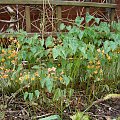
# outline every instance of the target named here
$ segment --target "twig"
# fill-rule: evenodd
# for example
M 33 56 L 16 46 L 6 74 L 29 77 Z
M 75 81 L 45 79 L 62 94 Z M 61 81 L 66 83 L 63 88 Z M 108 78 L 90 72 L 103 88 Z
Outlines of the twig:
M 0 20 L 0 22 L 7 23 L 15 23 L 19 21 L 21 19 L 17 20 L 13 20 L 15 21 L 7 20 Z
M 29 83 L 23 87 L 19 89 L 14 93 L 11 95 L 7 101 L 7 104 L 10 104 L 11 102 L 16 96 L 17 95 L 24 89 L 30 87 L 30 83 Z

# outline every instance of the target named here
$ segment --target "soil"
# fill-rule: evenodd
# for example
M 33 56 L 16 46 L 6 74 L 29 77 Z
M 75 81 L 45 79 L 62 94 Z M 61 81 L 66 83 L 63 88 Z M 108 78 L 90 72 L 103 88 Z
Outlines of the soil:
M 98 104 L 93 105 L 89 111 L 89 112 L 91 115 L 93 119 L 94 120 L 98 119 L 99 120 L 110 120 L 115 119 L 119 117 L 120 117 L 120 98 L 111 98 L 109 99 L 104 101 L 104 100 L 97 103 Z M 118 119 L 120 120 L 120 118 Z
M 86 109 L 86 113 L 90 116 L 91 119 L 89 120 L 112 120 L 116 118 L 118 118 L 117 120 L 120 120 L 119 118 L 117 117 L 120 117 L 120 98 L 110 98 L 106 100 L 102 100 L 102 99 L 95 101 L 92 105 L 88 106 L 88 105 L 84 103 L 86 103 L 85 98 L 87 96 L 76 94 L 74 94 L 74 95 L 70 101 L 69 100 L 69 104 L 63 111 L 63 120 L 71 120 L 70 117 L 70 115 L 74 115 L 76 111 L 77 110 L 81 111 L 85 111 Z M 7 105 L 5 99 L 7 100 L 8 99 L 7 95 L 5 98 L 5 95 L 3 100 L 3 96 L 1 96 L 0 99 L 0 120 L 38 120 L 42 115 L 43 117 L 55 114 L 61 114 L 56 112 L 57 110 L 54 105 L 47 106 L 45 105 L 38 105 L 37 103 L 33 103 L 29 104 L 25 102 L 20 98 L 15 99 L 8 103 Z M 45 107 L 42 107 L 43 106 Z

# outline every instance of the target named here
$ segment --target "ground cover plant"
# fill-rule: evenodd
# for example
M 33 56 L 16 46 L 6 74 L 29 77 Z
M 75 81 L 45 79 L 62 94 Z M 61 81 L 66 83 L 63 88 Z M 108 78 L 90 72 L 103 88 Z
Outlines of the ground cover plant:
M 0 52 L 0 81 L 1 101 L 1 118 L 7 117 L 10 119 L 16 119 L 12 117 L 14 116 L 20 119 L 38 119 L 46 116 L 41 116 L 48 113 L 53 114 L 58 114 L 61 118 L 65 119 L 65 115 L 67 120 L 71 118 L 73 120 L 77 120 L 81 119 L 86 120 L 93 119 L 91 114 L 83 115 L 89 111 L 88 106 L 92 104 L 96 100 L 102 98 L 106 95 L 112 93 L 117 93 L 115 99 L 119 99 L 120 85 L 120 23 L 112 22 L 110 27 L 110 24 L 105 22 L 100 22 L 100 19 L 87 14 L 86 17 L 86 23 L 93 22 L 90 26 L 83 26 L 84 18 L 77 17 L 72 25 L 66 26 L 63 22 L 60 26 L 60 32 L 56 38 L 49 36 L 45 39 L 42 38 L 36 34 L 32 37 L 28 37 L 26 32 L 21 30 L 8 37 L 11 42 L 7 49 L 4 45 L 5 42 L 1 43 Z M 22 107 L 19 115 L 7 116 L 5 110 L 12 105 L 12 109 L 15 110 L 19 109 L 19 104 L 16 105 L 15 100 L 21 101 Z M 56 119 L 61 119 L 57 116 L 52 116 Z M 22 110 L 24 107 L 24 113 Z M 116 114 L 116 118 L 119 116 Z M 51 118 L 45 118 L 48 119 L 53 119 Z M 108 98 L 112 98 L 111 96 Z

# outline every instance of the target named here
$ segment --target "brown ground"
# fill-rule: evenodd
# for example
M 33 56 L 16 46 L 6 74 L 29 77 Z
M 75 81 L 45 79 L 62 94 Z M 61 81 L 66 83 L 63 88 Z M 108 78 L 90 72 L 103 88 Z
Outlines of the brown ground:
M 84 100 L 85 100 L 84 96 L 76 95 L 71 99 L 71 100 L 69 105 L 64 109 L 63 114 L 63 120 L 71 120 L 69 116 L 74 114 L 76 109 L 82 111 L 87 110 L 87 113 L 91 116 L 91 120 L 113 120 L 111 119 L 116 118 L 120 117 L 120 98 L 110 98 L 106 100 L 98 100 L 91 105 L 92 106 L 87 107 Z M 32 102 L 30 106 L 30 104 L 26 103 L 20 99 L 19 98 L 15 99 L 10 102 L 7 102 L 10 104 L 6 105 L 5 99 L 7 100 L 8 98 L 4 96 L 4 101 L 2 95 L 0 98 L 0 120 L 34 120 L 32 119 L 39 120 L 37 119 L 41 116 L 48 116 L 52 114 L 57 114 L 56 112 L 56 108 L 53 106 L 46 106 L 42 107 L 43 105 L 41 106 L 37 104 L 33 103 Z M 116 119 L 119 120 L 120 120 L 120 119 Z

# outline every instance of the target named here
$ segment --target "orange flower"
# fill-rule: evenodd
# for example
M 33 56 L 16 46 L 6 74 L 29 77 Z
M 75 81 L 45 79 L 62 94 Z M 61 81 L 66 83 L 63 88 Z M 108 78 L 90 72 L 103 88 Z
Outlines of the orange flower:
M 48 68 L 48 73 L 51 72 L 51 68 Z
M 91 69 L 95 67 L 94 65 L 88 65 L 87 68 L 91 68 Z
M 2 53 L 5 53 L 5 51 L 6 50 L 2 49 Z
M 96 49 L 98 50 L 96 51 L 100 53 L 102 51 L 100 49 Z
M 14 81 L 17 83 L 18 83 L 18 80 Z
M 96 66 L 92 65 L 91 68 L 94 68 Z
M 54 67 L 50 68 L 48 68 L 48 73 L 53 72 L 50 74 L 55 74 L 56 70 L 56 68 Z
M 50 78 L 50 74 L 48 74 L 49 79 Z
M 17 47 L 20 48 L 20 45 L 17 41 Z
M 94 74 L 97 74 L 98 73 L 97 69 L 95 72 L 94 70 Z
M 101 64 L 99 60 L 96 64 L 99 65 Z
M 111 58 L 108 54 L 107 54 L 106 56 L 109 61 Z
M 2 58 L 1 62 L 5 62 L 5 60 L 6 59 Z
M 8 59 L 12 58 L 10 57 L 12 56 L 8 56 Z
M 24 74 L 20 73 L 20 77 L 21 76 Z
M 8 69 L 6 69 L 5 72 L 8 73 L 11 71 Z
M 62 64 L 58 64 L 58 67 L 62 66 L 60 65 Z
M 22 83 L 24 79 L 22 78 L 24 77 L 20 77 L 19 79 L 21 83 Z
M 35 80 L 35 77 L 32 77 L 31 80 Z
M 12 54 L 8 57 L 11 58 L 12 56 L 12 58 L 16 56 L 17 55 L 17 51 L 14 50 L 10 53 Z
M 90 68 L 90 65 L 88 65 L 87 68 Z
M 35 76 L 38 77 L 39 76 L 38 72 L 35 72 Z
M 64 79 L 62 78 L 61 76 L 59 79 L 60 81 Z
M 55 72 L 56 70 L 56 68 L 54 67 L 52 67 L 52 71 Z
M 89 64 L 92 64 L 94 62 L 90 61 L 89 60 Z
M 29 79 L 29 75 L 26 75 L 25 78 L 27 81 Z
M 9 55 L 11 52 L 11 50 L 8 50 Z
M 103 72 L 102 68 L 101 70 L 100 68 L 100 74 L 104 73 Z
M 90 73 L 89 77 L 92 78 L 93 77 Z
M 103 49 L 102 51 L 103 55 L 105 53 Z
M 15 64 L 15 60 L 12 60 L 11 63 L 14 64 Z
M 100 78 L 97 78 L 98 81 L 100 81 Z
M 1 70 L 5 69 L 3 68 L 5 67 L 0 67 Z
M 4 80 L 5 79 L 8 78 L 8 75 L 3 75 Z
M 101 66 L 96 66 L 96 69 L 99 69 L 100 67 Z
M 14 38 L 12 36 L 8 39 L 13 40 Z
M 59 74 L 63 75 L 65 73 L 63 71 Z

